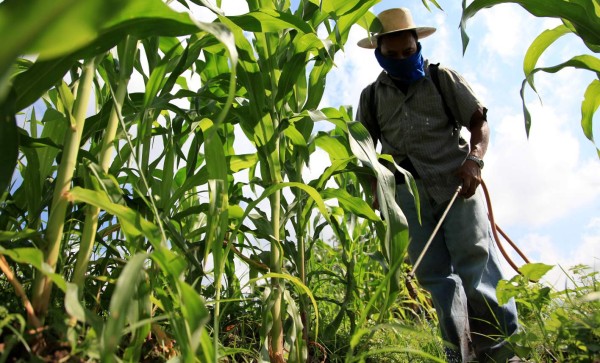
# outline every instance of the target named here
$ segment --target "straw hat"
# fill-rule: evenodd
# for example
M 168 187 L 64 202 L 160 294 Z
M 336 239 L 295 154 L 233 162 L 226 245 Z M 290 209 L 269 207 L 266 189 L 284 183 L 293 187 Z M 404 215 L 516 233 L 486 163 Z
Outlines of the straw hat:
M 357 45 L 363 48 L 374 49 L 377 47 L 377 40 L 380 36 L 406 30 L 415 30 L 419 39 L 425 38 L 435 32 L 436 28 L 430 27 L 417 27 L 414 23 L 412 16 L 409 10 L 405 8 L 394 8 L 383 11 L 379 14 L 372 25 L 376 25 L 379 31 L 373 32 L 371 36 L 360 40 Z

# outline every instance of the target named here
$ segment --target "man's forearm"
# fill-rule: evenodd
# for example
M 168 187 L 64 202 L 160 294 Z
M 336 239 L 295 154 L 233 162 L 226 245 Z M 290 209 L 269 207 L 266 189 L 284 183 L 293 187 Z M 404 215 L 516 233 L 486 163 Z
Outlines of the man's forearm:
M 473 115 L 471 119 L 470 128 L 471 137 L 470 140 L 470 154 L 475 156 L 480 159 L 483 159 L 488 147 L 489 141 L 489 127 L 486 120 L 485 111 L 481 110 L 477 110 Z

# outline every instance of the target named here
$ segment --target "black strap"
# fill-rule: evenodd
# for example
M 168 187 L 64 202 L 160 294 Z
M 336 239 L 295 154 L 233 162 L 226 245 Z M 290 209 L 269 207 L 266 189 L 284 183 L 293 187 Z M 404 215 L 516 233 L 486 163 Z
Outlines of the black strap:
M 370 85 L 369 92 L 369 107 L 371 119 L 371 125 L 375 126 L 372 131 L 373 133 L 372 137 L 374 137 L 373 141 L 375 145 L 379 139 L 380 140 L 381 133 L 377 116 L 377 109 L 375 97 L 376 91 L 376 87 L 377 81 Z
M 432 80 L 437 90 L 441 97 L 444 110 L 449 120 L 454 126 L 454 132 L 459 131 L 460 127 L 457 121 L 447 103 L 441 88 L 439 78 L 439 63 L 435 64 L 429 64 L 429 72 Z
M 441 88 L 439 78 L 439 63 L 429 65 L 429 72 L 432 80 L 436 88 L 442 99 L 442 105 L 450 123 L 454 124 L 454 132 L 458 132 L 460 130 L 460 126 L 453 114 L 447 103 Z M 376 99 L 375 101 L 376 93 L 376 89 L 377 81 L 369 85 L 369 107 L 372 124 L 374 128 L 372 131 L 375 137 L 374 142 L 380 139 L 381 133 L 377 117 Z

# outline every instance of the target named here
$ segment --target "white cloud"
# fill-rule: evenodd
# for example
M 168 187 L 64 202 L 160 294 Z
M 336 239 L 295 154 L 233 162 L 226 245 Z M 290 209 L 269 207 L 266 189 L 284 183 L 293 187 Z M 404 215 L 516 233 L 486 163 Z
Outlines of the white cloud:
M 249 10 L 247 1 L 243 0 L 223 0 L 221 8 L 225 13 L 226 15 L 231 16 L 244 14 L 248 12 Z
M 483 41 L 485 51 L 495 54 L 508 63 L 524 53 L 530 43 L 527 39 L 527 35 L 534 34 L 537 27 L 537 21 L 532 21 L 532 16 L 527 13 L 518 7 L 511 4 L 496 5 L 493 9 L 484 10 L 478 15 L 482 17 L 487 29 Z
M 541 226 L 548 225 L 580 208 L 600 199 L 600 164 L 595 160 L 589 161 L 580 159 L 578 139 L 567 126 L 561 112 L 553 107 L 547 106 L 543 108 L 538 105 L 529 105 L 536 123 L 532 125 L 530 140 L 527 139 L 522 125 L 522 115 L 516 114 L 505 117 L 494 130 L 495 135 L 494 142 L 486 158 L 490 165 L 489 169 L 484 171 L 484 177 L 488 182 L 494 205 L 494 212 L 501 223 Z
M 568 286 L 572 286 L 572 281 L 569 279 L 574 277 L 569 270 L 576 265 L 585 265 L 596 271 L 600 271 L 600 218 L 596 217 L 591 219 L 586 230 L 580 235 L 574 234 L 573 239 L 568 241 L 562 241 L 558 242 L 555 237 L 545 234 L 532 233 L 523 237 L 518 245 L 525 255 L 529 258 L 531 262 L 540 262 L 555 266 L 544 276 L 543 281 L 553 286 L 557 289 L 561 290 Z M 517 266 L 521 266 L 523 262 L 514 251 L 509 252 L 512 259 L 516 262 Z M 513 276 L 515 273 L 504 260 L 502 263 L 503 267 L 509 276 Z M 557 248 L 562 244 L 567 244 L 566 248 Z M 504 243 L 505 248 L 508 248 L 506 243 Z
M 449 29 L 452 23 L 447 13 L 435 12 L 433 18 L 432 26 L 436 27 L 436 32 L 429 37 L 422 40 L 424 57 L 429 58 L 433 63 L 451 64 L 457 61 L 460 56 L 460 49 L 455 48 L 451 38 L 456 34 L 452 31 L 456 29 Z
M 320 148 L 316 148 L 316 150 L 311 154 L 311 158 L 308 167 L 303 169 L 303 180 L 308 181 L 314 180 L 320 177 L 323 173 L 327 167 L 331 166 L 329 155 L 324 150 Z

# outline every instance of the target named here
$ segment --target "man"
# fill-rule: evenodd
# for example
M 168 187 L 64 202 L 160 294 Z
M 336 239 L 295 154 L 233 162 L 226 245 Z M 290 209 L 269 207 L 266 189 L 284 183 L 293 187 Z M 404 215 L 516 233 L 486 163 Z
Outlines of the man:
M 397 173 L 396 199 L 408 219 L 410 240 L 408 253 L 413 264 L 421 254 L 426 243 L 458 187 L 462 185 L 460 196 L 452 205 L 438 233 L 425 253 L 416 273 L 419 283 L 430 292 L 438 315 L 443 339 L 448 345 L 446 354 L 449 361 L 466 361 L 494 362 L 519 361 L 503 338 L 517 331 L 517 314 L 514 300 L 502 306 L 497 301 L 495 289 L 502 276 L 491 237 L 486 208 L 478 187 L 481 182 L 481 171 L 489 137 L 486 110 L 463 78 L 451 69 L 439 68 L 437 72 L 439 91 L 431 75 L 428 62 L 423 59 L 419 40 L 435 32 L 435 28 L 415 26 L 408 9 L 388 9 L 377 16 L 383 31 L 357 42 L 362 48 L 375 49 L 375 55 L 383 70 L 376 81 L 362 91 L 357 118 L 366 126 L 374 140 L 382 143 L 381 153 L 392 155 L 397 164 L 410 172 L 415 177 L 420 195 L 422 224 L 419 221 L 413 198 L 404 182 L 402 174 Z M 470 143 L 461 138 L 458 125 L 466 127 L 470 132 Z

